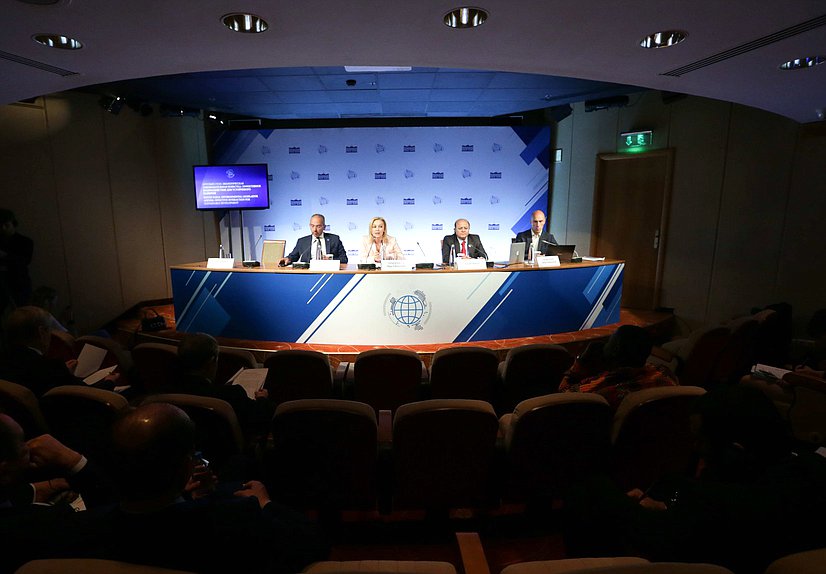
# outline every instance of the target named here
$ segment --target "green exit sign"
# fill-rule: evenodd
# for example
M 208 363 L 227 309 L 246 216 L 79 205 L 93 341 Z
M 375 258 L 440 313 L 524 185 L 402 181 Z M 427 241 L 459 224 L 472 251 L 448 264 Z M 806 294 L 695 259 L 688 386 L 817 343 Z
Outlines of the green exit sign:
M 618 151 L 642 151 L 651 147 L 653 140 L 653 133 L 650 129 L 646 131 L 628 132 L 620 133 Z

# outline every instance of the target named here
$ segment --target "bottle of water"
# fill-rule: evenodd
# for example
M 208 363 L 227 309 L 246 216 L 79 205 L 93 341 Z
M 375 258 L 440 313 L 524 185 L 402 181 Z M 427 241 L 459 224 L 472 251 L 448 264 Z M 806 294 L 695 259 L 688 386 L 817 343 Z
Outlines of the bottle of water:
M 527 246 L 527 253 L 526 264 L 529 265 L 533 265 L 534 261 L 534 256 L 533 252 L 532 243 L 528 243 Z
M 451 267 L 455 265 L 456 256 L 455 251 L 455 246 L 451 245 L 450 249 L 449 266 L 452 266 Z
M 225 258 L 225 252 L 222 244 L 219 244 L 219 252 L 218 257 L 221 258 Z

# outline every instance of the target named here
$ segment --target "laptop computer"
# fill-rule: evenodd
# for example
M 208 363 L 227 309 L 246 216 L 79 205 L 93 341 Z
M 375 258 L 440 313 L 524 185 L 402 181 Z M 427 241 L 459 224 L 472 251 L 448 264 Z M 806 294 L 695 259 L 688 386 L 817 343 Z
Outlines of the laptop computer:
M 510 251 L 509 255 L 508 264 L 524 263 L 525 251 L 525 243 L 521 242 L 512 242 L 510 245 Z
M 560 263 L 571 263 L 575 250 L 575 245 L 547 245 L 547 255 L 555 255 L 559 257 Z

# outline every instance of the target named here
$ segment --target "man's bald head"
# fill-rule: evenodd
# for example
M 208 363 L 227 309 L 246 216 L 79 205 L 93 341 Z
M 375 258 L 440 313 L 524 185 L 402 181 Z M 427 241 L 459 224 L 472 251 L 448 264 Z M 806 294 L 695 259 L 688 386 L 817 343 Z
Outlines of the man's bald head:
M 39 349 L 44 352 L 48 347 L 50 332 L 50 318 L 48 312 L 41 308 L 33 306 L 24 306 L 17 308 L 11 312 L 4 322 L 4 330 L 8 343 L 12 345 L 29 346 Z

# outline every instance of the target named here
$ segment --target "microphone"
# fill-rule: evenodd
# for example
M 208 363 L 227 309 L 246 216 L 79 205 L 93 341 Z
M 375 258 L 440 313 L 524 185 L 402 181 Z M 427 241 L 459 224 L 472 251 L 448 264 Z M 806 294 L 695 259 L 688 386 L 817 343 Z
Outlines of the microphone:
M 422 262 L 424 263 L 416 263 L 415 265 L 416 269 L 433 269 L 434 265 L 433 263 L 426 263 Z M 420 250 L 425 257 L 426 258 L 427 256 L 419 242 L 420 241 L 416 241 L 417 246 L 419 246 Z
M 252 251 L 253 259 L 249 260 L 242 261 L 243 266 L 249 268 L 260 267 L 260 261 L 254 259 L 258 243 L 262 240 L 263 234 L 260 234 L 258 239 L 254 243 Z
M 477 252 L 479 256 L 484 258 L 487 259 L 487 253 L 483 250 L 485 249 L 481 249 L 475 245 L 468 241 L 467 245 L 468 247 L 468 253 L 470 256 L 470 249 L 472 248 Z

